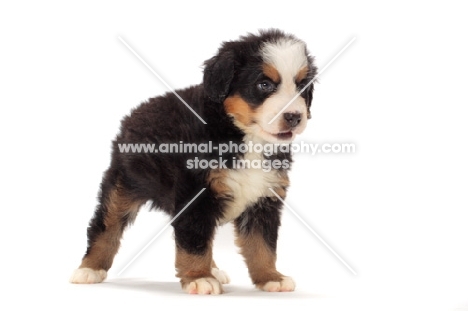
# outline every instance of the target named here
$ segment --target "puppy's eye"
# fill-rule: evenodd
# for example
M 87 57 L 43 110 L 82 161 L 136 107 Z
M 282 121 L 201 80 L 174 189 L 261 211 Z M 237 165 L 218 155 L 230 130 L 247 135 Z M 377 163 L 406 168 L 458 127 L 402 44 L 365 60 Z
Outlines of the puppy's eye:
M 269 93 L 274 91 L 276 87 L 276 85 L 269 81 L 263 81 L 257 84 L 257 88 L 261 91 L 265 93 Z
M 310 81 L 308 81 L 304 79 L 305 80 L 303 80 L 297 84 L 297 88 L 300 90 L 305 87 L 308 83 Z

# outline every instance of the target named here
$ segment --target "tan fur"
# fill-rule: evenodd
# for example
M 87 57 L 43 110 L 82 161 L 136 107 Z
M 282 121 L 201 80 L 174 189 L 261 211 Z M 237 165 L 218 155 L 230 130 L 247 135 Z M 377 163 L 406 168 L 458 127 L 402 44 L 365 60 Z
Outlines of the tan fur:
M 226 185 L 225 181 L 228 175 L 228 171 L 226 170 L 218 169 L 214 169 L 212 170 L 211 170 L 207 178 L 207 182 L 211 189 L 215 193 L 218 198 L 226 198 L 232 196 L 232 192 L 230 188 Z
M 249 105 L 246 101 L 244 101 L 239 95 L 235 95 L 229 97 L 225 99 L 224 104 L 225 109 L 227 113 L 233 116 L 238 123 L 240 123 L 243 128 L 251 125 L 254 119 L 255 112 Z
M 282 187 L 277 187 L 279 188 L 273 188 L 273 191 L 284 200 L 286 196 L 286 189 Z M 277 199 L 275 196 L 273 199 Z
M 176 247 L 176 268 L 177 272 L 176 276 L 180 278 L 183 287 L 189 284 L 190 282 L 200 278 L 213 277 L 211 273 L 211 268 L 216 266 L 212 258 L 212 245 L 209 245 L 206 253 L 202 255 L 189 254 L 179 247 Z
M 257 233 L 244 236 L 237 233 L 236 243 L 241 249 L 241 254 L 244 256 L 249 272 L 251 278 L 256 287 L 260 288 L 270 281 L 280 282 L 284 276 L 276 270 L 276 255 L 265 243 L 264 239 Z
M 277 83 L 281 82 L 280 81 L 280 75 L 278 71 L 273 65 L 269 64 L 263 64 L 263 73 L 274 82 Z
M 300 70 L 295 77 L 296 84 L 297 83 L 298 83 L 302 81 L 307 75 L 308 74 L 308 70 L 309 70 L 307 66 L 300 69 Z
M 105 230 L 93 243 L 89 252 L 83 259 L 80 268 L 90 268 L 94 270 L 107 270 L 111 267 L 114 257 L 120 246 L 120 240 L 123 234 L 122 221 L 123 217 L 129 217 L 130 222 L 134 220 L 140 207 L 145 202 L 134 202 L 129 199 L 122 188 L 118 187 L 111 191 L 108 199 L 107 200 L 107 213 L 104 220 Z
M 277 194 L 284 200 L 286 196 L 286 191 L 289 186 L 290 182 L 289 183 L 289 178 L 286 172 L 279 172 L 279 178 L 278 180 L 279 186 L 273 188 L 273 191 Z

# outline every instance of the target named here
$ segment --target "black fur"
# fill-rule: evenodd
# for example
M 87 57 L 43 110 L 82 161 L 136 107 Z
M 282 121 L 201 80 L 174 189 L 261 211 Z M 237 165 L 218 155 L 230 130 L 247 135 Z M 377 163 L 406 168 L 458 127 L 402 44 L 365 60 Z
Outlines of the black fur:
M 234 223 L 239 234 L 247 236 L 257 233 L 261 234 L 269 248 L 274 252 L 276 251 L 276 247 L 278 235 L 278 231 L 281 221 L 280 219 L 281 215 L 282 203 L 275 198 L 260 198 L 258 202 L 244 211 L 234 222 Z
M 245 133 L 235 125 L 231 117 L 226 114 L 222 103 L 230 94 L 239 93 L 251 106 L 258 106 L 265 100 L 253 84 L 263 75 L 259 51 L 263 42 L 276 40 L 289 36 L 277 30 L 263 31 L 258 35 L 248 35 L 237 41 L 225 42 L 215 56 L 205 62 L 203 83 L 176 92 L 208 123 L 204 124 L 181 103 L 174 94 L 168 93 L 163 96 L 149 99 L 133 110 L 130 115 L 123 119 L 119 133 L 113 143 L 111 163 L 103 178 L 99 199 L 99 204 L 89 225 L 87 256 L 97 239 L 107 230 L 105 219 L 109 216 L 109 202 L 112 191 L 120 190 L 125 196 L 126 200 L 133 202 L 152 202 L 152 208 L 161 209 L 173 217 L 203 188 L 207 188 L 184 212 L 172 225 L 174 229 L 177 247 L 188 253 L 199 255 L 204 254 L 212 240 L 218 221 L 223 218 L 226 202 L 233 198 L 219 196 L 206 182 L 211 170 L 195 169 L 188 169 L 186 165 L 187 161 L 196 157 L 209 160 L 219 158 L 218 152 L 193 154 L 181 153 L 120 153 L 119 144 L 139 143 L 156 144 L 185 142 L 199 144 L 211 141 L 213 145 L 230 142 L 242 144 Z M 259 197 L 257 202 L 248 207 L 234 222 L 240 234 L 246 235 L 257 233 L 261 234 L 270 249 L 275 253 L 281 210 L 281 202 L 274 197 Z M 134 219 L 129 213 L 122 215 L 119 227 L 117 231 L 121 233 Z M 245 155 L 238 153 L 223 154 L 221 159 L 227 159 L 228 168 L 232 168 L 232 158 L 240 159 Z M 291 161 L 291 155 L 287 153 L 278 153 L 265 158 Z M 316 75 L 316 70 L 312 63 L 312 58 L 308 57 L 310 68 L 309 75 L 303 83 L 309 82 Z M 307 107 L 311 106 L 313 87 L 313 83 L 302 96 L 306 99 Z M 285 171 L 290 168 L 280 169 Z

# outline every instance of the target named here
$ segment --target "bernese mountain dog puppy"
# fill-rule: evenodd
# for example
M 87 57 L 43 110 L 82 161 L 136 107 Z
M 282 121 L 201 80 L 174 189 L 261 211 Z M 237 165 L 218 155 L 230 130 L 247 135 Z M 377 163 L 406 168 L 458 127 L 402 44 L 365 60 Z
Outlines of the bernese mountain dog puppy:
M 278 233 L 282 203 L 277 196 L 284 198 L 289 185 L 288 172 L 292 160 L 290 150 L 276 149 L 272 152 L 259 152 L 239 146 L 276 144 L 289 145 L 298 133 L 303 132 L 309 119 L 314 83 L 301 92 L 315 77 L 317 70 L 304 42 L 291 35 L 275 29 L 269 29 L 241 37 L 237 40 L 223 43 L 215 56 L 205 62 L 203 83 L 175 92 L 206 122 L 202 122 L 174 93 L 150 99 L 139 106 L 123 119 L 119 133 L 114 141 L 110 166 L 104 174 L 99 195 L 99 202 L 88 228 L 88 247 L 81 264 L 71 277 L 71 283 L 98 283 L 104 280 L 118 250 L 124 229 L 134 221 L 141 206 L 150 201 L 152 208 L 163 210 L 173 218 L 186 208 L 171 224 L 174 230 L 176 253 L 175 267 L 183 289 L 190 294 L 221 294 L 222 284 L 230 282 L 227 274 L 218 269 L 212 257 L 213 240 L 217 226 L 232 222 L 236 232 L 236 242 L 246 262 L 251 279 L 257 288 L 271 292 L 295 290 L 294 280 L 277 271 L 275 264 Z M 208 151 L 174 152 L 122 152 L 122 144 L 152 144 L 157 148 L 163 144 L 230 146 L 221 154 L 215 146 Z M 262 163 L 262 167 L 245 165 L 248 161 Z M 201 163 L 220 164 L 217 166 L 195 165 Z M 266 170 L 263 162 L 272 164 Z

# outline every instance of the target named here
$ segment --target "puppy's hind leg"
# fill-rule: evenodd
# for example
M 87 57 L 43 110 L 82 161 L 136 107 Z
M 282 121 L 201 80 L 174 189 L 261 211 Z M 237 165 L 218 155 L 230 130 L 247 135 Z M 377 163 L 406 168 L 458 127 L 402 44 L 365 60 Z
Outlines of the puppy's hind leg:
M 139 200 L 132 198 L 128 191 L 118 184 L 114 185 L 110 185 L 104 181 L 102 185 L 102 189 L 100 197 L 100 203 L 96 208 L 94 216 L 91 220 L 88 229 L 88 245 L 87 250 L 78 269 L 76 269 L 70 279 L 70 283 L 97 283 L 101 282 L 106 278 L 108 270 L 111 266 L 115 255 L 119 249 L 121 237 L 126 226 L 133 222 L 144 200 Z

